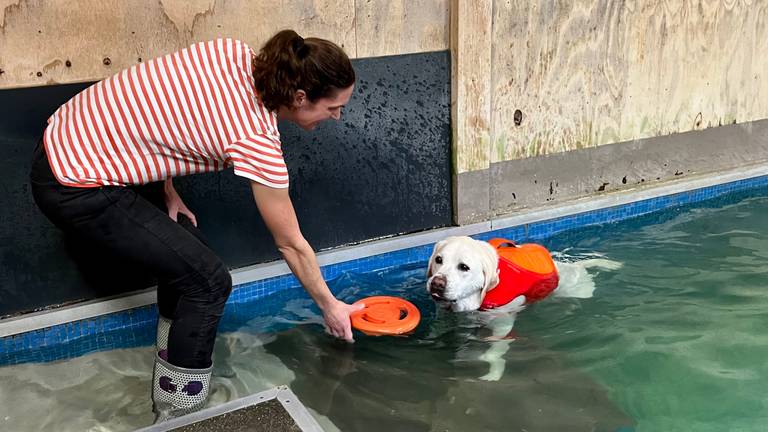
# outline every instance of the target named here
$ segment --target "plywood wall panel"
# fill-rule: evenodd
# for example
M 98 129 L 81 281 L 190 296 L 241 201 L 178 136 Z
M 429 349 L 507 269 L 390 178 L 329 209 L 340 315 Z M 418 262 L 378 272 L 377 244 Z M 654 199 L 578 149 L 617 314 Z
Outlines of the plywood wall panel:
M 152 58 L 187 46 L 194 42 L 222 37 L 239 38 L 257 48 L 275 32 L 285 28 L 293 28 L 303 35 L 326 38 L 340 44 L 351 57 L 368 57 L 440 50 L 448 49 L 448 14 L 449 0 L 373 0 L 369 1 L 337 0 L 181 0 L 0 0 L 0 88 L 7 88 L 98 80 L 144 59 Z
M 444 50 L 449 49 L 449 20 L 450 0 L 358 0 L 356 6 L 357 56 L 362 57 L 370 57 L 410 53 Z
M 712 0 L 704 1 L 590 1 L 586 0 L 556 1 L 547 0 L 517 1 L 495 0 L 494 5 L 493 56 L 493 100 L 492 163 L 716 126 L 722 124 L 768 118 L 768 86 L 763 76 L 768 67 L 768 2 Z M 518 109 L 519 126 L 515 124 L 515 113 Z
M 490 161 L 491 113 L 491 87 L 490 74 L 492 58 L 492 0 L 457 0 L 452 3 L 451 18 L 452 90 L 452 105 L 454 168 L 456 174 L 488 168 Z
M 49 1 L 29 0 L 9 1 L 5 0 L 0 15 L 0 88 L 5 88 L 96 80 L 110 75 L 141 60 L 158 56 L 187 46 L 193 42 L 221 37 L 240 38 L 255 47 L 260 46 L 273 33 L 284 28 L 295 28 L 301 35 L 327 38 L 343 46 L 351 56 L 355 56 L 354 0 L 335 1 L 327 0 L 304 0 L 287 3 L 280 0 L 249 1 L 245 0 L 67 0 Z

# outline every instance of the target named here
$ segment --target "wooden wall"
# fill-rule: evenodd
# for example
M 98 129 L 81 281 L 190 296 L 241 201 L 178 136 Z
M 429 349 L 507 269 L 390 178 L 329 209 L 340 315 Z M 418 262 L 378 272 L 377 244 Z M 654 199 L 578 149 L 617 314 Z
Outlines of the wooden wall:
M 125 0 L 0 0 L 0 89 L 98 80 L 144 59 L 152 58 L 185 47 L 194 42 L 219 37 L 237 37 L 257 48 L 273 33 L 284 28 L 293 28 L 303 35 L 326 38 L 340 44 L 353 57 L 370 57 L 448 49 L 449 0 Z
M 493 13 L 485 18 L 493 33 L 490 45 L 477 48 L 475 53 L 464 52 L 465 59 L 475 55 L 482 60 L 489 50 L 492 57 L 490 68 L 481 60 L 467 74 L 482 73 L 491 84 L 491 98 L 487 109 L 464 114 L 479 131 L 467 131 L 463 142 L 455 143 L 457 151 L 457 173 L 472 171 L 493 163 L 592 147 L 613 143 L 768 118 L 768 1 L 714 0 L 646 0 L 624 1 L 602 0 L 493 0 Z M 488 151 L 478 151 L 475 136 L 482 135 L 486 127 L 491 135 Z M 482 2 L 471 2 L 470 9 L 483 10 L 487 7 Z M 470 45 L 462 41 L 451 41 L 454 48 L 462 42 L 465 48 Z M 471 79 L 457 85 L 470 85 Z
M 204 40 L 221 36 L 242 38 L 256 47 L 277 30 L 292 27 L 304 35 L 328 38 L 342 45 L 352 57 L 370 57 L 448 49 L 451 36 L 454 73 L 455 170 L 459 173 L 487 168 L 490 163 L 566 151 L 768 117 L 768 54 L 768 1 L 712 0 L 627 1 L 609 0 L 301 0 L 286 2 L 279 0 L 0 0 L 0 88 L 6 88 L 97 80 L 140 61 Z M 453 31 L 449 25 L 449 14 L 454 16 Z
M 488 169 L 490 157 L 492 83 L 490 79 L 492 60 L 492 25 L 491 16 L 493 0 L 458 1 L 452 1 L 451 17 L 452 97 L 453 138 L 454 154 L 454 168 L 459 168 L 459 172 Z
M 501 161 L 657 136 L 768 117 L 768 54 L 768 2 L 721 0 L 695 1 L 614 1 L 494 1 L 493 142 L 492 161 Z M 520 126 L 514 125 L 514 113 L 519 108 L 524 118 Z
M 371 57 L 452 49 L 452 74 L 453 174 L 487 170 L 492 164 L 652 137 L 768 118 L 768 0 L 292 0 L 0 0 L 0 89 L 97 80 L 137 62 L 187 46 L 193 41 L 236 36 L 257 47 L 277 30 L 292 27 L 304 35 L 328 38 L 342 45 L 352 57 Z M 466 189 L 454 178 L 455 206 L 461 207 L 460 194 L 472 194 L 477 202 L 485 200 L 476 188 L 496 180 L 486 176 L 474 176 L 476 185 Z M 482 217 L 483 211 L 472 211 L 473 217 Z M 470 220 L 457 216 L 456 222 Z

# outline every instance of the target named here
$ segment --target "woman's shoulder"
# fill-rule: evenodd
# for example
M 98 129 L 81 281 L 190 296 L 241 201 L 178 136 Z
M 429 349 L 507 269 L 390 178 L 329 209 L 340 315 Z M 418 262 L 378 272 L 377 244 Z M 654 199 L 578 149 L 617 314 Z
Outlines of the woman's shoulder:
M 198 45 L 207 46 L 205 45 L 218 47 L 231 48 L 236 51 L 252 51 L 252 48 L 245 42 L 239 39 L 229 38 L 218 38 L 209 40 L 197 42 L 191 45 L 190 48 L 194 47 Z
M 223 43 L 232 45 L 233 46 L 237 47 L 240 49 L 246 50 L 250 50 L 251 48 L 246 42 L 239 39 L 229 38 L 222 38 Z

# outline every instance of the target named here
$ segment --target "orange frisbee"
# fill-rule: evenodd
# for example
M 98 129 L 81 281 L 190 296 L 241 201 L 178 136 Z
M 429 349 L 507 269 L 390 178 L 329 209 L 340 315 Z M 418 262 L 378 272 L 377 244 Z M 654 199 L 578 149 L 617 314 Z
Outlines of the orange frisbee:
M 410 332 L 416 328 L 420 320 L 420 312 L 413 304 L 400 298 L 388 296 L 374 296 L 358 300 L 355 304 L 365 303 L 365 308 L 350 315 L 352 326 L 364 333 L 371 336 L 392 335 L 401 335 Z

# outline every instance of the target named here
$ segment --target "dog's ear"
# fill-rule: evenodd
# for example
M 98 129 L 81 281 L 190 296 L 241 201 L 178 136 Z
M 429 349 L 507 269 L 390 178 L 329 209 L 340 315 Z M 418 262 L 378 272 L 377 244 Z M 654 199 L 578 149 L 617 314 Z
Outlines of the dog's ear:
M 428 278 L 432 277 L 433 273 L 433 265 L 435 256 L 436 256 L 445 244 L 447 242 L 447 238 L 435 244 L 434 248 L 429 260 L 427 272 L 427 278 Z
M 484 277 L 483 296 L 484 297 L 486 292 L 496 287 L 499 283 L 498 268 L 498 262 L 499 258 L 496 249 L 488 243 L 483 241 L 478 241 L 483 244 L 481 245 L 482 256 L 481 263 Z

